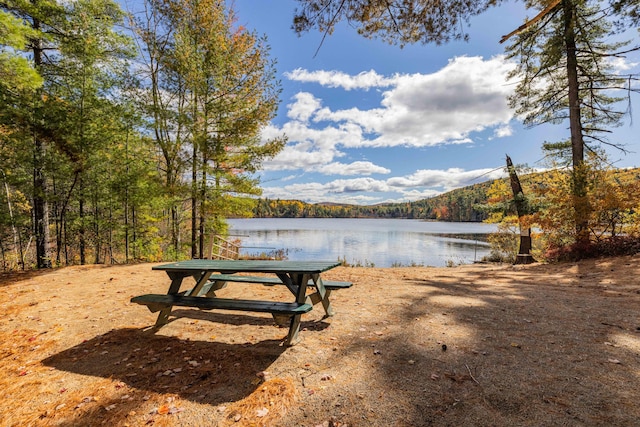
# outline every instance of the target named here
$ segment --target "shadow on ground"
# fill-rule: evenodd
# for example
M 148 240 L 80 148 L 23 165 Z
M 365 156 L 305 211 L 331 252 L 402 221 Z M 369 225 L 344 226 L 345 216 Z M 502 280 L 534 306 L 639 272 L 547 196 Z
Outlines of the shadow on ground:
M 61 370 L 79 374 L 112 379 L 123 383 L 141 393 L 154 393 L 173 394 L 202 404 L 217 405 L 221 403 L 240 400 L 254 391 L 259 381 L 258 374 L 272 364 L 285 350 L 277 341 L 271 340 L 254 343 L 231 344 L 212 341 L 198 341 L 158 335 L 149 330 L 135 329 L 116 329 L 63 351 L 43 360 L 43 364 Z M 83 421 L 89 424 L 92 420 L 84 417 Z
M 170 322 L 180 319 L 191 319 L 237 326 L 244 325 L 271 327 L 275 326 L 273 318 L 266 315 L 262 316 L 239 314 L 222 313 L 191 309 L 178 309 L 174 308 L 171 313 Z M 300 328 L 301 331 L 320 331 L 326 329 L 331 324 L 323 320 L 317 321 L 305 321 L 304 315 Z M 285 336 L 288 331 L 288 328 L 281 328 Z

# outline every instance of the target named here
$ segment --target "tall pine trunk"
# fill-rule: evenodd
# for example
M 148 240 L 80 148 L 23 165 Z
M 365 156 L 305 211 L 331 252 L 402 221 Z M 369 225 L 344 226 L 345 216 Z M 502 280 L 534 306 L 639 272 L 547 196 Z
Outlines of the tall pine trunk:
M 34 152 L 33 157 L 33 218 L 34 232 L 36 240 L 36 260 L 37 268 L 52 268 L 49 236 L 49 209 L 47 199 L 47 184 L 44 171 L 45 157 L 45 149 L 44 144 L 37 130 L 37 125 L 33 123 Z M 33 41 L 33 56 L 35 68 L 40 72 L 43 64 L 43 50 L 42 40 L 38 39 Z M 40 30 L 40 21 L 34 17 L 32 27 L 36 30 Z M 32 0 L 32 4 L 36 5 L 37 0 Z M 34 102 L 41 102 L 38 98 Z M 36 97 L 40 94 L 38 90 Z
M 191 258 L 195 259 L 199 258 L 197 250 L 197 205 L 198 201 L 197 192 L 198 194 L 197 185 L 197 145 L 194 140 L 192 158 L 192 172 L 191 217 Z
M 575 10 L 574 0 L 563 0 L 562 4 L 564 15 L 564 35 L 567 60 L 568 93 L 569 105 L 569 118 L 571 138 L 573 171 L 572 172 L 572 194 L 575 219 L 576 241 L 579 245 L 588 244 L 589 240 L 588 220 L 590 211 L 587 195 L 587 177 L 585 172 L 583 131 L 581 121 L 581 113 L 578 74 L 578 63 L 576 55 Z

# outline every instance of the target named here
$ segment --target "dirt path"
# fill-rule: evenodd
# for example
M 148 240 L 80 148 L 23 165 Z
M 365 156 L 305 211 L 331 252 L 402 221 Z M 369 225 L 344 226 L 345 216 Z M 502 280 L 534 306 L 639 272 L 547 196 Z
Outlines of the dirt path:
M 353 288 L 335 292 L 332 301 L 337 315 L 323 320 L 320 308 L 303 317 L 302 343 L 288 349 L 278 345 L 288 331 L 275 327 L 269 316 L 179 310 L 179 317 L 154 335 L 145 329 L 156 319 L 145 307 L 128 303 L 133 295 L 166 291 L 169 282 L 164 273 L 151 271 L 151 265 L 71 267 L 47 272 L 1 275 L 0 381 L 5 393 L 0 409 L 0 426 L 94 426 L 214 426 L 471 426 L 638 425 L 640 414 L 637 403 L 640 388 L 640 256 L 555 265 L 507 266 L 477 265 L 448 268 L 338 268 L 327 273 L 328 279 L 353 281 Z M 287 290 L 256 286 L 255 291 L 266 298 Z M 244 285 L 234 285 L 225 290 L 227 297 L 239 297 Z

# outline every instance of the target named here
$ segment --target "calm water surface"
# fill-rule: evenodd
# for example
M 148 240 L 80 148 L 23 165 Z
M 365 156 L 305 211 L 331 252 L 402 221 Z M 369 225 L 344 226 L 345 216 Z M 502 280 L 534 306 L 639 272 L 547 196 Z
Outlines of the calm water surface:
M 451 223 L 393 219 L 272 219 L 229 219 L 231 236 L 241 240 L 243 254 L 270 254 L 283 249 L 288 260 L 346 260 L 349 264 L 380 267 L 419 265 L 430 266 L 444 266 L 450 264 L 468 264 L 481 259 L 490 252 L 485 238 L 496 229 L 495 225 L 476 223 Z

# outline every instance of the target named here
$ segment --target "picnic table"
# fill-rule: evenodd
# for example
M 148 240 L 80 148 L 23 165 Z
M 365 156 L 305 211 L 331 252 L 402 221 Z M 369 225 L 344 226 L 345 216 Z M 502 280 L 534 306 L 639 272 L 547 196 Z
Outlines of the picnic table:
M 166 294 L 147 294 L 132 298 L 131 302 L 146 305 L 151 312 L 159 312 L 155 326 L 156 330 L 168 323 L 173 306 L 191 307 L 207 310 L 213 309 L 271 313 L 277 323 L 282 326 L 289 325 L 289 332 L 284 345 L 293 345 L 297 341 L 302 314 L 310 312 L 315 304 L 321 303 L 327 316 L 332 316 L 334 312 L 329 299 L 332 290 L 347 288 L 351 286 L 351 282 L 323 281 L 320 274 L 341 265 L 337 262 L 313 261 L 220 260 L 192 259 L 183 261 L 154 266 L 153 270 L 164 270 L 172 281 Z M 292 302 L 270 301 L 250 299 L 238 299 L 220 298 L 214 293 L 229 283 L 253 283 L 268 286 L 285 285 L 295 298 Z M 181 290 L 184 278 L 193 277 L 196 285 L 185 290 Z M 259 276 L 244 275 L 257 273 L 268 274 Z

